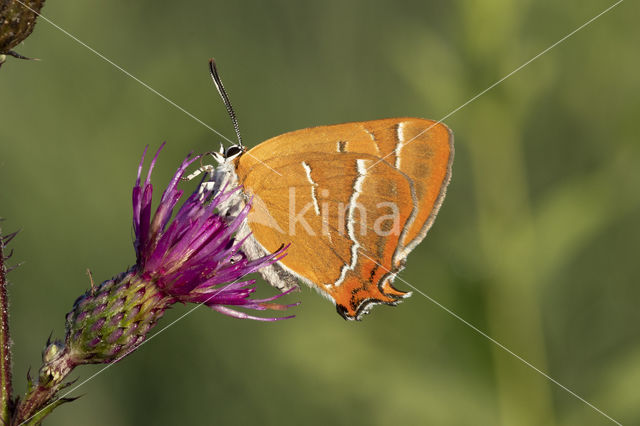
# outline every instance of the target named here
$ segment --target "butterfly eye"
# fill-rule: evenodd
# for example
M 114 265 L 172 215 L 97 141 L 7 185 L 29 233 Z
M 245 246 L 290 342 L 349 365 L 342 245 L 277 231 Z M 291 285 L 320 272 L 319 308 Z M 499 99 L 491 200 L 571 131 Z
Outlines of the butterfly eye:
M 233 145 L 228 148 L 227 149 L 225 153 L 225 158 L 229 158 L 237 155 L 243 152 L 243 147 L 242 147 L 238 145 Z

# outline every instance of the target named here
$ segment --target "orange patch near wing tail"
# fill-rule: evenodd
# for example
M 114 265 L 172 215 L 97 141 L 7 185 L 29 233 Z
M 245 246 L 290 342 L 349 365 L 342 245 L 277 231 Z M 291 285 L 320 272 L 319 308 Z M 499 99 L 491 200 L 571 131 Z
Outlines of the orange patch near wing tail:
M 392 273 L 365 255 L 361 262 L 361 268 L 357 271 L 349 271 L 341 285 L 326 289 L 335 301 L 337 312 L 347 320 L 360 320 L 369 310 L 375 304 L 397 305 L 403 299 L 411 295 L 410 293 L 401 291 L 393 287 L 391 282 L 398 271 Z

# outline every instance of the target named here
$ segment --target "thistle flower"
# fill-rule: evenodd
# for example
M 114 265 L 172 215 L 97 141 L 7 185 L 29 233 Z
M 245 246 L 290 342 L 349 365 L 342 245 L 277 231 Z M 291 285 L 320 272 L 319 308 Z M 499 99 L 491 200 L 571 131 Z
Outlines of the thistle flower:
M 250 260 L 240 251 L 243 241 L 236 241 L 234 236 L 246 219 L 250 208 L 250 202 L 230 221 L 217 214 L 217 207 L 239 189 L 215 193 L 203 187 L 189 196 L 172 219 L 174 209 L 184 193 L 177 187 L 187 167 L 197 159 L 188 157 L 183 161 L 165 190 L 153 216 L 151 207 L 153 188 L 149 178 L 164 143 L 153 158 L 145 182 L 140 182 L 147 149 L 143 153 L 133 191 L 133 224 L 135 235 L 136 264 L 127 271 L 94 287 L 78 298 L 66 318 L 66 336 L 64 341 L 49 341 L 43 352 L 43 362 L 36 384 L 29 379 L 27 394 L 17 404 L 12 424 L 22 424 L 28 421 L 38 423 L 57 406 L 74 398 L 55 398 L 59 391 L 65 387 L 64 378 L 77 366 L 83 364 L 116 362 L 139 347 L 167 309 L 177 302 L 202 304 L 229 316 L 264 321 L 287 319 L 294 316 L 265 318 L 251 315 L 229 307 L 233 306 L 257 310 L 283 310 L 298 304 L 284 305 L 272 302 L 288 292 L 264 299 L 251 299 L 254 281 L 243 279 L 245 275 L 277 261 L 285 255 L 286 247 L 260 259 Z
M 202 303 L 217 311 L 233 317 L 267 321 L 286 319 L 292 317 L 266 318 L 253 316 L 229 308 L 224 305 L 239 306 L 256 310 L 273 309 L 282 310 L 294 305 L 283 305 L 269 303 L 283 295 L 279 294 L 267 299 L 253 300 L 248 297 L 255 291 L 254 280 L 238 281 L 243 277 L 279 260 L 285 256 L 286 246 L 274 253 L 256 260 L 250 260 L 240 251 L 243 241 L 235 241 L 233 236 L 244 223 L 251 207 L 250 201 L 230 223 L 216 213 L 216 208 L 241 188 L 215 194 L 209 189 L 202 188 L 191 195 L 179 210 L 174 220 L 169 224 L 175 206 L 182 195 L 182 191 L 176 189 L 177 185 L 188 166 L 198 158 L 185 159 L 164 192 L 154 217 L 150 217 L 152 189 L 150 176 L 162 145 L 153 160 L 144 184 L 140 183 L 142 160 L 138 170 L 138 177 L 133 192 L 133 224 L 136 237 L 135 244 L 137 259 L 136 268 L 139 275 L 153 282 L 163 293 L 172 297 L 172 301 Z
M 279 260 L 285 255 L 286 247 L 260 259 L 250 260 L 239 250 L 243 241 L 236 241 L 233 236 L 245 220 L 250 208 L 249 202 L 231 222 L 217 214 L 217 207 L 231 196 L 238 188 L 216 194 L 204 187 L 190 195 L 172 219 L 174 209 L 184 193 L 177 187 L 187 167 L 198 158 L 186 157 L 165 190 L 153 215 L 151 206 L 153 189 L 150 177 L 164 143 L 153 158 L 145 180 L 141 181 L 146 148 L 143 154 L 132 196 L 133 204 L 133 225 L 135 237 L 136 264 L 127 271 L 89 290 L 77 300 L 66 318 L 66 337 L 64 342 L 49 343 L 43 355 L 44 364 L 40 374 L 40 381 L 58 382 L 79 364 L 116 362 L 139 346 L 167 309 L 177 302 L 202 304 L 229 316 L 264 321 L 287 319 L 294 316 L 264 318 L 239 311 L 229 306 L 260 310 L 283 310 L 298 304 L 284 305 L 272 302 L 288 292 L 264 299 L 251 299 L 255 281 L 243 279 L 244 276 Z

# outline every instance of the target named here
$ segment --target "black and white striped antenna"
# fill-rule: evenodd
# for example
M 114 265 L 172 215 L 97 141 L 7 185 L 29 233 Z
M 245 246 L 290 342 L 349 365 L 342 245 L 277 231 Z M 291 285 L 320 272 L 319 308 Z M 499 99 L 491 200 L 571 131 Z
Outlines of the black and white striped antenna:
M 237 119 L 231 103 L 229 98 L 225 90 L 222 82 L 218 73 L 217 68 L 215 62 L 212 57 L 209 61 L 210 74 L 218 92 L 222 99 L 224 103 L 228 113 L 232 121 L 234 128 L 238 141 L 238 145 L 244 148 L 241 136 Z

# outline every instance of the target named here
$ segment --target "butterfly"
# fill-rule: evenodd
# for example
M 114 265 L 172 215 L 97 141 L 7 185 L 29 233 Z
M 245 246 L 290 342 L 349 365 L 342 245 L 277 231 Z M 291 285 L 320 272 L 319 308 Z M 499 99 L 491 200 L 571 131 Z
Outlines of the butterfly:
M 440 122 L 417 118 L 396 118 L 313 127 L 278 135 L 248 150 L 242 143 L 236 117 L 213 60 L 210 60 L 210 72 L 234 125 L 239 142 L 212 154 L 219 164 L 211 169 L 212 183 L 218 191 L 238 186 L 242 188 L 221 209 L 224 214 L 234 216 L 250 199 L 252 204 L 246 222 L 236 238 L 244 239 L 242 250 L 251 260 L 278 250 L 284 244 L 290 244 L 287 256 L 260 271 L 264 279 L 283 292 L 294 287 L 302 280 L 334 303 L 339 314 L 347 320 L 359 320 L 376 304 L 396 305 L 411 294 L 393 287 L 394 278 L 404 267 L 408 255 L 425 237 L 443 201 L 450 178 L 454 151 L 452 131 Z

